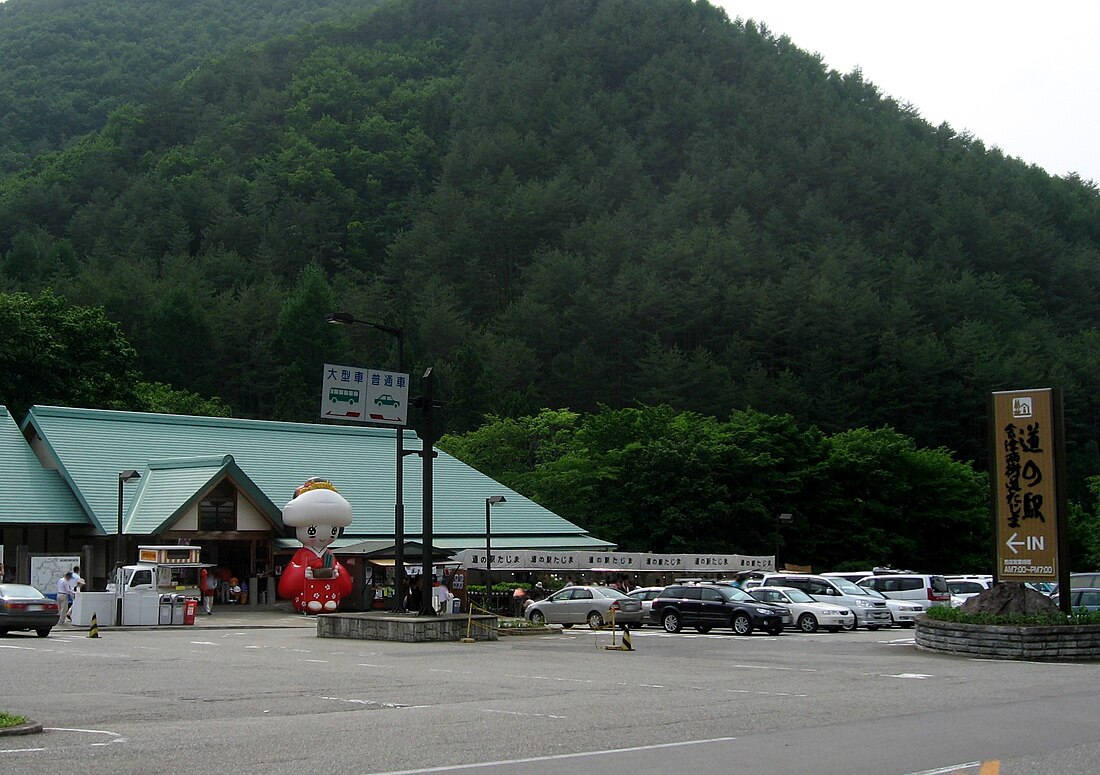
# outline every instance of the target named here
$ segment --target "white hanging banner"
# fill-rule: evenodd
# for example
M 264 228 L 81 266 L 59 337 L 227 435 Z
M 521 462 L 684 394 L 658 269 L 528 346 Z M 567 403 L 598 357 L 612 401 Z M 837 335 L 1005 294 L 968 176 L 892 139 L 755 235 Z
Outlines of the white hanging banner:
M 495 570 L 555 570 L 578 571 L 673 572 L 701 572 L 734 574 L 747 570 L 774 570 L 774 556 L 758 556 L 695 553 L 689 554 L 664 554 L 590 551 L 500 550 L 493 549 L 491 566 Z M 486 569 L 486 553 L 484 549 L 467 549 L 458 553 L 455 558 L 465 568 Z

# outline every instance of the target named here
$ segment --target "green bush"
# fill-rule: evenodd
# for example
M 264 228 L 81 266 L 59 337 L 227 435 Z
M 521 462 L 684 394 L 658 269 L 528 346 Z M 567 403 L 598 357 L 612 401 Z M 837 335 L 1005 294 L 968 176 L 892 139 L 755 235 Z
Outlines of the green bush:
M 5 728 L 19 726 L 26 723 L 26 717 L 0 712 L 0 728 Z
M 1090 612 L 1083 608 L 1076 610 L 1068 617 L 1060 612 L 1045 614 L 1015 614 L 963 613 L 961 609 L 942 606 L 930 608 L 927 614 L 927 618 L 939 621 L 970 624 L 1006 626 L 1057 626 L 1091 624 L 1100 624 L 1100 612 Z

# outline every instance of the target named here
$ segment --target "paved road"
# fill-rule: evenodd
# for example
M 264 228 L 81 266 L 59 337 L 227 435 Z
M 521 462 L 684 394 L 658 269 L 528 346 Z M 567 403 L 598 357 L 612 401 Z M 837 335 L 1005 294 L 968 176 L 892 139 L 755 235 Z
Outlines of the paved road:
M 578 627 L 560 636 L 510 638 L 494 643 L 405 644 L 317 639 L 309 626 L 248 630 L 225 619 L 218 629 L 110 630 L 91 640 L 82 632 L 57 630 L 48 640 L 14 634 L 0 640 L 0 709 L 30 716 L 48 728 L 42 735 L 0 738 L 0 773 L 225 773 L 583 773 L 597 775 L 748 773 L 878 774 L 942 773 L 1016 775 L 1041 772 L 1092 775 L 1100 770 L 1100 665 L 1016 663 L 953 658 L 916 651 L 909 630 L 807 635 L 666 634 L 648 628 L 635 633 L 632 654 L 603 650 L 610 637 Z

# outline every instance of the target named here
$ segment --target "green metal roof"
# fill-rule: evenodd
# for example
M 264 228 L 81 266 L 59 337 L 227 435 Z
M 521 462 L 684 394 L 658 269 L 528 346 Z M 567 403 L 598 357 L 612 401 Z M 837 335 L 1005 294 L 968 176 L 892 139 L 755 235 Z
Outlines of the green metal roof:
M 118 472 L 131 468 L 155 479 L 165 475 L 164 493 L 171 489 L 165 469 L 150 468 L 150 462 L 184 458 L 216 458 L 230 455 L 244 478 L 279 507 L 289 501 L 295 488 L 314 475 L 329 478 L 353 506 L 353 524 L 344 531 L 348 537 L 381 538 L 394 535 L 395 430 L 341 425 L 310 424 L 35 406 L 23 422 L 24 434 L 36 433 L 57 461 L 60 470 L 99 529 L 110 536 L 117 531 Z M 460 538 L 463 547 L 484 531 L 486 497 L 502 494 L 508 500 L 492 507 L 492 532 L 512 536 L 526 544 L 553 537 L 552 546 L 593 545 L 584 530 L 440 450 L 434 461 L 433 526 L 437 541 L 450 537 Z M 406 538 L 417 539 L 422 525 L 422 466 L 420 456 L 410 455 L 404 461 L 404 491 Z M 144 506 L 125 509 L 144 525 L 156 520 L 151 498 L 166 496 L 151 491 L 148 518 Z M 405 449 L 419 449 L 420 441 L 412 431 L 404 431 Z M 141 481 L 125 485 L 127 504 L 138 492 Z M 181 493 L 186 475 L 182 469 L 174 474 Z M 201 480 L 204 474 L 197 469 L 189 484 Z M 213 462 L 207 461 L 206 475 L 212 471 Z
M 148 474 L 141 479 L 125 516 L 123 533 L 135 535 L 152 535 L 169 528 L 215 484 L 227 477 L 252 499 L 276 529 L 282 530 L 281 510 L 238 468 L 231 454 L 219 457 L 203 457 L 148 461 Z
M 20 431 L 14 419 L 5 407 L 0 406 L 0 468 L 5 481 L 0 489 L 0 524 L 20 523 L 25 524 L 87 525 L 92 524 L 75 496 L 58 471 L 44 468 Z

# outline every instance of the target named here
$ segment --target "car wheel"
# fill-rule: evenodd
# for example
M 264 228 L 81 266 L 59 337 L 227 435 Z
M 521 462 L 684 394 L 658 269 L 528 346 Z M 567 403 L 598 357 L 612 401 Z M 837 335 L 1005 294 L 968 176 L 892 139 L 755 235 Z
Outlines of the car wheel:
M 702 634 L 706 634 L 710 632 L 712 628 L 711 626 L 697 625 L 696 624 L 695 628 L 698 632 Z
M 588 624 L 591 629 L 598 629 L 604 627 L 604 621 L 603 617 L 599 612 L 593 611 L 588 614 L 587 620 Z
M 853 619 L 852 623 L 847 623 L 842 625 L 842 629 L 847 632 L 855 631 L 858 627 L 858 619 Z
M 750 635 L 754 629 L 750 617 L 746 614 L 740 613 L 734 615 L 731 624 L 733 631 L 738 635 Z
M 542 611 L 537 610 L 530 613 L 530 617 L 529 618 L 531 622 L 536 625 L 544 625 L 546 620 L 545 621 L 545 616 Z
M 819 627 L 818 619 L 811 613 L 804 613 L 798 619 L 797 624 L 800 631 L 807 633 L 813 633 L 817 631 Z
M 682 625 L 680 616 L 675 610 L 669 610 L 664 612 L 661 619 L 662 625 L 665 631 L 671 633 L 676 633 L 680 632 Z
M 41 638 L 49 637 L 52 628 L 37 628 L 36 631 L 37 636 Z

